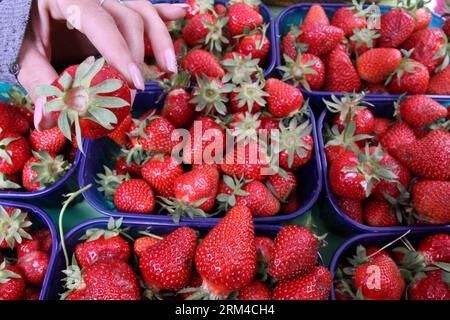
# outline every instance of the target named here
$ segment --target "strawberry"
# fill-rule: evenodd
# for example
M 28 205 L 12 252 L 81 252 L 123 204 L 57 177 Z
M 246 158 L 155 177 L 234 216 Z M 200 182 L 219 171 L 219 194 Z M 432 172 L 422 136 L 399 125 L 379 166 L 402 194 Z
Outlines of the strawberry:
M 297 181 L 296 177 L 292 171 L 287 171 L 282 176 L 280 173 L 276 173 L 268 177 L 266 184 L 275 197 L 284 203 L 290 196 L 290 195 L 297 192 Z
M 448 204 L 448 200 L 450 196 L 450 181 L 419 180 L 412 186 L 411 195 L 412 203 L 420 219 L 431 224 L 445 224 L 450 222 L 450 210 Z
M 150 65 L 145 63 L 143 65 L 143 69 L 142 73 L 144 80 L 144 81 L 148 82 L 155 81 L 160 81 L 166 78 L 167 74 L 161 70 L 158 66 L 154 65 Z
M 309 54 L 299 54 L 296 58 L 292 59 L 286 55 L 284 57 L 285 62 L 285 66 L 280 67 L 279 70 L 284 71 L 283 80 L 291 80 L 295 85 L 299 85 L 303 88 L 307 90 L 320 90 L 325 80 L 325 66 L 321 59 L 315 55 Z
M 197 15 L 199 14 L 203 14 L 209 12 L 213 9 L 213 6 L 210 0 L 186 0 L 186 2 L 184 2 L 190 6 L 186 14 L 186 19 L 191 19 Z
M 416 22 L 410 13 L 404 9 L 400 8 L 396 8 L 389 11 L 381 16 L 380 27 L 381 27 L 380 31 L 381 35 L 379 39 L 379 46 L 383 48 L 396 48 L 402 43 L 412 34 L 415 29 Z
M 204 13 L 206 14 L 201 14 L 197 15 L 190 20 L 183 28 L 182 33 L 183 38 L 190 47 L 195 47 L 195 46 L 204 44 L 206 36 L 208 35 L 209 31 L 207 24 L 216 24 L 216 19 L 213 15 L 209 13 Z
M 271 300 L 271 293 L 268 287 L 263 283 L 259 281 L 254 281 L 254 282 L 250 284 L 246 287 L 239 291 L 239 294 L 238 299 L 241 300 Z
M 98 260 L 119 260 L 127 262 L 130 256 L 130 247 L 127 241 L 120 236 L 121 230 L 120 228 L 121 220 L 115 221 L 111 218 L 108 223 L 108 229 L 100 229 L 96 228 L 87 230 L 84 236 L 80 239 L 85 242 L 80 243 L 75 246 L 75 255 L 79 265 L 81 268 L 85 268 Z
M 315 21 L 325 25 L 329 25 L 331 23 L 330 22 L 326 13 L 322 6 L 318 4 L 313 4 L 309 9 L 303 21 L 304 24 L 308 23 L 313 22 Z
M 163 238 L 161 241 L 147 249 L 142 256 L 139 263 L 139 268 L 145 282 L 157 290 L 170 290 L 177 291 L 186 287 L 189 283 L 192 272 L 192 268 L 197 241 L 197 236 L 195 230 L 185 227 L 181 227 Z
M 445 276 L 446 271 L 442 270 L 433 270 L 435 271 L 430 271 L 425 274 L 417 279 L 415 279 L 410 287 L 408 292 L 408 296 L 409 300 L 450 300 L 450 291 L 448 281 Z
M 269 96 L 263 89 L 263 84 L 258 82 L 251 82 L 249 83 L 243 83 L 235 88 L 230 94 L 230 98 L 231 106 L 232 110 L 236 112 L 241 112 L 248 111 L 252 113 L 256 113 L 263 107 L 266 105 L 265 97 Z
M 346 37 L 349 37 L 353 35 L 355 29 L 361 29 L 366 27 L 367 23 L 366 18 L 360 14 L 362 12 L 362 8 L 359 9 L 355 7 L 342 7 L 335 11 L 331 20 L 331 25 L 342 29 Z
M 51 110 L 51 114 L 66 138 L 72 141 L 72 130 L 74 130 L 78 147 L 82 149 L 81 138 L 98 138 L 106 135 L 114 130 L 127 116 L 130 112 L 131 104 L 131 93 L 127 83 L 124 79 L 113 67 L 105 65 L 104 58 L 96 60 L 92 56 L 80 64 L 68 68 L 50 85 L 44 85 L 37 88 L 36 92 L 39 96 L 46 97 L 48 101 L 45 106 Z
M 255 238 L 255 245 L 257 252 L 259 252 L 263 261 L 268 265 L 273 255 L 274 247 L 274 242 L 271 238 L 260 236 Z
M 199 272 L 193 271 L 193 273 L 190 280 L 188 285 L 186 289 L 190 289 L 186 291 L 188 292 L 179 291 L 178 293 L 181 297 L 184 300 L 188 300 L 192 297 L 195 297 L 196 294 L 200 288 L 202 284 L 202 279 L 198 273 Z
M 228 82 L 230 79 L 233 84 L 237 85 L 242 85 L 246 84 L 249 85 L 257 76 L 259 79 L 260 70 L 258 66 L 260 62 L 259 59 L 253 59 L 252 55 L 246 55 L 240 52 L 231 51 L 223 56 L 222 60 L 222 64 L 225 70 L 226 74 L 223 79 L 224 82 Z M 259 80 L 257 84 L 262 83 Z
M 31 235 L 28 233 L 32 224 L 28 217 L 27 213 L 22 212 L 20 209 L 14 208 L 5 208 L 0 205 L 0 248 L 8 248 L 13 249 L 20 245 L 24 239 L 32 239 Z
M 423 138 L 408 144 L 401 145 L 394 154 L 398 160 L 404 164 L 417 176 L 429 179 L 444 180 L 450 179 L 450 157 L 448 157 L 450 146 L 450 133 L 444 130 L 434 130 L 429 133 Z
M 0 265 L 0 300 L 20 300 L 23 298 L 25 291 L 25 279 L 24 281 L 20 268 L 6 264 L 6 261 L 3 261 Z
M 127 162 L 127 157 L 125 156 L 120 156 L 117 160 L 114 167 L 118 175 L 124 175 L 128 174 L 132 177 L 136 178 L 140 178 L 141 176 L 141 172 L 142 166 L 138 163 L 135 161 L 131 161 L 130 165 Z
M 331 163 L 329 174 L 330 185 L 334 194 L 356 200 L 363 200 L 371 195 L 381 179 L 389 180 L 389 181 L 397 179 L 396 175 L 391 171 L 391 167 L 380 164 L 381 160 L 385 155 L 379 146 L 373 153 L 369 148 L 367 144 L 365 152 L 358 152 L 358 156 L 353 152 L 343 154 L 340 158 Z
M 204 115 L 217 115 L 215 114 L 226 115 L 227 113 L 227 108 L 226 104 L 229 100 L 227 96 L 233 89 L 233 85 L 229 83 L 225 84 L 219 79 L 204 77 L 197 77 L 197 85 L 193 89 L 192 94 L 193 98 L 190 102 L 195 106 L 195 111 L 200 112 Z
M 63 271 L 67 276 L 65 286 L 68 291 L 62 297 L 68 300 L 140 300 L 141 298 L 138 280 L 132 268 L 126 263 L 120 260 L 99 260 L 82 270 L 78 266 L 74 265 Z
M 197 76 L 201 76 L 203 74 L 209 77 L 219 78 L 223 77 L 225 73 L 216 58 L 210 53 L 202 49 L 194 49 L 190 50 L 182 60 L 181 64 L 183 69 L 191 73 L 191 79 L 195 80 Z
M 178 163 L 176 159 L 169 155 L 164 155 L 162 156 L 156 156 L 147 161 L 142 168 L 142 175 L 143 177 L 157 193 L 164 197 L 174 197 L 174 183 L 183 173 L 183 169 L 180 163 Z
M 31 152 L 29 144 L 27 140 L 22 136 L 16 133 L 0 132 L 0 172 L 4 174 L 11 175 L 20 172 L 23 168 L 26 162 L 31 156 Z
M 360 293 L 364 299 L 373 300 L 399 300 L 402 296 L 405 285 L 405 283 L 395 262 L 390 258 L 384 255 L 380 255 L 369 259 L 370 260 L 355 268 L 354 279 L 355 288 L 362 293 Z
M 286 280 L 280 281 L 276 286 L 273 293 L 273 300 L 328 300 L 332 284 L 332 276 L 329 270 L 324 267 L 314 267 L 310 273 Z
M 284 280 L 311 272 L 316 264 L 318 257 L 319 242 L 315 235 L 305 228 L 297 226 L 286 226 L 279 231 L 275 240 L 274 251 L 269 266 L 269 272 L 271 276 L 279 280 Z
M 63 155 L 53 156 L 45 151 L 36 152 L 32 151 L 33 155 L 24 165 L 22 173 L 22 182 L 25 189 L 31 192 L 44 189 L 60 180 L 67 172 L 71 166 L 68 162 L 64 160 Z
M 21 188 L 20 182 L 20 178 L 16 175 L 6 175 L 0 172 L 0 190 L 5 191 L 10 191 Z
M 444 25 L 442 30 L 444 31 L 448 38 L 449 37 L 450 39 L 450 19 L 447 18 L 445 21 Z
M 48 254 L 42 251 L 35 251 L 25 255 L 17 259 L 16 265 L 22 272 L 24 278 L 27 284 L 38 286 L 42 286 L 46 274 L 50 259 Z
M 263 24 L 263 17 L 255 10 L 250 6 L 244 3 L 234 3 L 229 6 L 227 11 L 228 23 L 228 27 L 230 32 L 232 36 L 240 35 L 244 33 L 244 29 L 247 28 L 251 30 Z
M 386 83 L 389 83 L 389 88 L 390 92 L 398 94 L 405 92 L 411 94 L 424 94 L 428 87 L 430 77 L 428 70 L 425 66 L 418 62 L 414 60 L 409 58 L 410 54 L 405 52 L 405 56 L 400 64 L 394 72 L 390 75 L 386 81 Z
M 133 119 L 131 114 L 129 114 L 122 122 L 122 123 L 117 126 L 114 131 L 108 134 L 108 137 L 112 139 L 118 146 L 122 146 L 128 144 L 129 140 L 127 134 L 133 122 Z
M 372 94 L 389 94 L 389 90 L 387 86 L 383 84 L 368 84 L 366 90 L 367 93 Z
M 351 51 L 358 56 L 362 55 L 365 52 L 376 47 L 377 43 L 377 40 L 380 36 L 378 32 L 374 30 L 366 28 L 360 29 L 354 29 L 353 34 L 349 39 L 350 47 Z
M 259 59 L 261 63 L 265 61 L 269 53 L 270 49 L 270 41 L 265 35 L 267 28 L 267 24 L 262 27 L 257 29 L 253 32 L 241 38 L 237 44 L 235 50 L 240 53 L 242 53 L 247 56 L 250 55 L 254 59 Z
M 215 4 L 214 7 L 214 12 L 220 17 L 222 17 L 226 15 L 226 12 L 227 10 L 225 6 L 221 4 Z
M 144 236 L 139 238 L 135 240 L 133 246 L 133 250 L 137 257 L 141 258 L 148 249 L 162 240 L 162 238 L 158 237 L 156 237 L 152 235 L 153 236 Z
M 450 93 L 450 66 L 447 66 L 446 68 L 438 72 L 433 76 L 431 77 L 427 91 L 428 94 L 445 95 L 449 95 Z
M 324 25 L 318 22 L 313 22 L 304 24 L 300 27 L 301 33 L 297 40 L 302 43 L 308 45 L 307 52 L 318 56 L 327 54 L 334 50 L 344 39 L 344 32 L 342 29 L 329 25 Z
M 179 38 L 173 41 L 175 42 L 173 42 L 175 54 L 177 57 L 181 57 L 184 56 L 187 52 L 187 44 L 183 38 Z
M 283 56 L 287 56 L 293 60 L 295 60 L 300 52 L 301 44 L 297 42 L 297 39 L 301 32 L 299 28 L 293 26 L 289 32 L 284 36 L 281 42 L 281 52 Z
M 0 101 L 0 129 L 6 132 L 24 134 L 28 132 L 30 128 L 30 125 L 28 121 L 17 109 L 13 107 L 8 105 L 2 101 Z
M 271 114 L 276 117 L 287 117 L 299 111 L 303 105 L 303 96 L 300 90 L 275 78 L 269 78 L 266 82 L 264 89 L 269 95 L 267 98 L 267 102 L 268 108 Z
M 389 154 L 396 156 L 396 153 L 399 147 L 413 142 L 417 139 L 416 138 L 414 132 L 405 122 L 397 121 L 388 129 L 385 133 L 378 137 L 378 140 L 385 151 L 386 150 Z
M 243 206 L 234 206 L 227 214 L 209 233 L 200 244 L 197 249 L 195 257 L 195 263 L 197 270 L 201 276 L 203 281 L 203 286 L 213 296 L 226 298 L 232 291 L 241 290 L 251 283 L 256 273 L 257 263 L 254 229 L 251 213 L 249 209 Z
M 422 8 L 418 8 L 415 12 L 415 23 L 416 21 L 415 27 L 415 31 L 418 30 L 422 30 L 428 28 L 431 22 L 433 17 L 431 12 L 428 8 L 424 7 Z
M 447 110 L 444 106 L 430 98 L 424 95 L 417 95 L 406 98 L 399 106 L 398 111 L 403 121 L 414 127 L 421 127 L 429 125 L 438 120 L 446 117 L 448 113 Z
M 55 127 L 50 129 L 44 130 L 41 132 L 34 130 L 30 133 L 29 137 L 30 145 L 34 151 L 39 151 L 43 150 L 47 152 L 52 154 L 56 154 L 60 152 L 64 147 L 67 140 L 63 134 L 58 127 Z
M 120 183 L 114 196 L 114 203 L 118 210 L 123 212 L 142 213 L 151 213 L 155 207 L 155 203 L 154 194 L 152 189 L 144 180 L 138 179 L 129 179 L 131 180 L 126 180 Z
M 191 96 L 186 90 L 182 88 L 171 90 L 166 97 L 163 108 L 161 112 L 162 116 L 167 119 L 173 124 L 175 128 L 187 128 L 191 126 L 194 120 L 195 116 L 195 110 L 193 105 L 189 103 Z
M 26 94 L 18 87 L 13 86 L 7 93 L 2 95 L 7 98 L 7 104 L 14 107 L 28 122 L 30 127 L 33 125 L 34 110 L 34 106 L 30 96 Z M 18 127 L 13 127 L 13 129 L 17 130 L 17 128 L 20 128 L 19 133 L 27 127 L 23 125 L 22 119 L 18 118 L 17 121 Z M 11 130 L 5 129 L 6 132 Z M 11 125 L 11 123 L 7 123 L 9 124 L 4 125 Z M 28 130 L 26 130 L 21 133 L 24 133 Z
M 18 258 L 19 258 L 33 252 L 40 251 L 41 249 L 41 244 L 39 240 L 40 239 L 34 238 L 32 235 L 33 239 L 29 240 L 28 239 L 24 239 L 21 244 L 18 245 L 17 250 L 17 254 Z M 0 256 L 0 260 L 2 260 L 1 258 Z
M 40 250 L 50 254 L 52 249 L 52 235 L 50 231 L 51 230 L 44 228 L 46 229 L 39 229 L 32 232 L 32 235 L 33 239 L 38 239 L 40 243 Z
M 326 75 L 323 90 L 327 91 L 336 92 L 357 92 L 361 90 L 361 82 L 357 72 L 350 58 L 346 52 L 338 48 L 337 48 L 331 52 L 326 59 L 325 62 Z
M 364 209 L 364 219 L 365 223 L 369 226 L 376 227 L 385 227 L 398 225 L 399 221 L 397 217 L 397 213 L 396 208 L 392 207 L 388 201 L 384 200 L 378 200 L 374 198 L 369 198 L 365 204 Z
M 284 214 L 290 214 L 296 212 L 300 209 L 301 203 L 301 201 L 299 195 L 296 193 L 292 193 L 288 198 L 285 203 L 282 204 L 281 212 Z
M 342 212 L 343 212 L 349 217 L 353 220 L 361 224 L 363 224 L 363 210 L 361 201 L 347 198 L 340 197 L 337 199 L 337 203 Z
M 391 73 L 392 73 L 397 69 L 400 64 L 402 60 L 402 56 L 401 52 L 397 49 L 391 48 L 375 48 L 365 52 L 357 59 L 356 64 L 357 70 L 359 75 L 361 79 L 366 81 L 370 83 L 379 83 L 385 81 Z
M 435 262 L 439 262 L 450 263 L 450 235 L 442 233 L 440 234 L 436 234 L 423 238 L 419 243 L 417 250 L 417 252 L 423 255 L 427 265 L 431 265 Z

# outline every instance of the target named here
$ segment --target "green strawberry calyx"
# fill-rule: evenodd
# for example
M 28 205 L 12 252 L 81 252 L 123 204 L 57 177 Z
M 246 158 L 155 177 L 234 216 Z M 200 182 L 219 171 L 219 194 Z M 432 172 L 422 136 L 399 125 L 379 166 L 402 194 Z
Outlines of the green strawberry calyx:
M 235 176 L 232 177 L 227 175 L 223 175 L 223 180 L 227 188 L 231 189 L 231 194 L 221 193 L 217 195 L 216 199 L 220 204 L 220 210 L 226 212 L 232 207 L 236 206 L 237 202 L 236 196 L 244 197 L 249 195 L 249 193 L 241 188 L 253 180 L 247 180 L 243 178 L 245 177 L 238 178 Z
M 225 84 L 220 84 L 219 80 L 217 79 L 210 80 L 207 76 L 203 75 L 202 77 L 197 77 L 197 86 L 195 86 L 193 93 L 194 98 L 190 100 L 190 103 L 196 104 L 195 110 L 198 112 L 204 111 L 207 115 L 212 114 L 218 113 L 221 115 L 225 115 L 227 111 L 227 107 L 226 104 L 229 100 L 226 95 L 233 90 L 233 85 L 229 83 Z
M 104 94 L 110 94 L 118 90 L 124 85 L 123 81 L 116 79 L 107 79 L 91 88 L 91 83 L 94 78 L 102 69 L 105 65 L 104 57 L 97 60 L 93 57 L 89 57 L 78 66 L 75 76 L 74 78 L 67 72 L 63 73 L 58 80 L 58 84 L 62 87 L 62 90 L 54 85 L 43 85 L 36 88 L 36 95 L 48 98 L 45 107 L 48 112 L 60 112 L 58 119 L 58 126 L 66 138 L 72 141 L 72 126 L 75 126 L 75 133 L 77 144 L 82 152 L 82 134 L 80 124 L 80 118 L 90 120 L 109 130 L 113 130 L 118 121 L 116 115 L 109 109 L 120 108 L 130 105 L 130 102 L 118 97 L 108 96 Z
M 377 30 L 366 28 L 364 28 L 360 29 L 356 28 L 353 30 L 353 34 L 350 38 L 351 41 L 355 41 L 356 43 L 356 48 L 360 48 L 364 43 L 367 47 L 367 48 L 371 49 L 373 48 L 375 43 L 375 39 L 379 38 L 381 36 L 380 33 L 379 34 Z
M 10 270 L 6 269 L 6 265 L 7 266 L 5 259 L 1 264 L 0 262 L 0 284 L 4 284 L 10 281 L 10 279 L 20 279 L 21 277 L 20 275 Z
M 40 183 L 39 189 L 43 189 L 53 184 L 62 178 L 72 166 L 72 164 L 65 160 L 63 155 L 57 155 L 56 157 L 52 157 L 50 154 L 42 150 L 38 152 L 33 151 L 32 154 L 38 161 L 34 162 L 30 162 L 30 168 L 38 174 L 33 180 L 32 178 L 31 184 Z
M 0 158 L 2 159 L 10 165 L 12 165 L 12 159 L 8 152 L 6 150 L 7 147 L 12 143 L 20 139 L 19 137 L 7 137 L 0 140 Z M 1 135 L 2 131 L 0 128 L 0 133 Z
M 143 65 L 143 75 L 144 81 L 148 82 L 151 81 L 157 81 L 166 73 L 158 71 L 158 69 L 153 65 L 147 65 L 145 62 Z
M 442 58 L 442 63 L 435 69 L 435 73 L 437 73 L 443 70 L 449 65 L 450 61 L 450 44 L 448 40 L 448 38 L 444 33 L 442 36 L 444 39 L 444 43 L 441 47 L 439 51 L 437 52 L 433 58 L 435 60 L 441 60 Z
M 199 208 L 208 198 L 203 198 L 191 204 L 187 203 L 175 198 L 171 198 L 157 197 L 159 198 L 158 202 L 161 206 L 160 212 L 166 210 L 172 218 L 174 222 L 178 224 L 180 221 L 181 217 L 187 216 L 191 218 L 200 217 L 204 218 L 212 216 L 211 214 L 206 214 L 203 210 Z
M 223 45 L 229 45 L 229 40 L 224 34 L 223 30 L 227 26 L 229 18 L 227 17 L 218 18 L 214 12 L 214 14 L 216 17 L 216 23 L 211 23 L 203 20 L 202 23 L 207 27 L 209 31 L 205 38 L 200 40 L 211 53 L 218 53 L 222 52 Z
M 323 100 L 328 110 L 333 113 L 339 113 L 339 118 L 342 123 L 348 123 L 355 115 L 354 110 L 360 110 L 365 109 L 368 107 L 374 107 L 371 103 L 364 101 L 365 92 L 358 93 L 348 94 L 344 93 L 340 99 L 333 95 L 331 96 L 331 100 Z
M 250 54 L 242 58 L 235 52 L 232 53 L 232 58 L 229 58 L 222 61 L 222 65 L 227 72 L 223 78 L 224 83 L 230 81 L 234 84 L 238 85 L 244 83 L 251 83 L 254 77 L 261 79 L 263 79 L 262 70 L 259 66 L 260 59 L 252 59 L 251 54 Z
M 247 142 L 250 140 L 258 141 L 258 129 L 262 123 L 259 119 L 260 113 L 253 114 L 249 112 L 247 112 L 243 114 L 238 114 L 238 122 L 230 122 L 230 127 L 232 127 L 231 131 L 231 135 L 236 138 L 238 143 L 243 142 Z
M 416 68 L 420 67 L 423 65 L 409 58 L 414 50 L 414 48 L 409 51 L 403 50 L 400 51 L 403 53 L 403 57 L 401 62 L 397 68 L 397 69 L 388 76 L 385 82 L 385 85 L 387 85 L 391 83 L 395 76 L 397 83 L 399 86 L 402 78 L 405 73 L 413 74 L 417 72 Z
M 263 108 L 267 104 L 264 98 L 270 95 L 263 90 L 264 83 L 259 81 L 255 81 L 257 82 L 242 83 L 233 90 L 235 92 L 239 94 L 232 100 L 239 101 L 237 107 L 241 108 L 247 105 L 249 112 L 252 112 L 255 103 Z
M 0 173 L 0 190 L 19 189 L 22 187 L 18 184 L 9 180 L 7 175 Z
M 33 104 L 30 96 L 22 92 L 19 88 L 14 86 L 7 92 L 0 95 L 8 99 L 8 103 L 9 105 L 27 109 L 30 113 L 34 113 Z
M 79 266 L 75 256 L 74 254 L 72 257 L 72 264 L 68 266 L 65 270 L 61 272 L 67 276 L 61 280 L 66 283 L 64 283 L 64 287 L 67 291 L 60 295 L 60 300 L 65 300 L 72 292 L 85 286 L 85 283 L 83 277 L 83 270 Z
M 326 144 L 325 143 L 325 148 L 332 146 L 343 146 L 345 150 L 350 150 L 357 151 L 357 147 L 356 142 L 372 138 L 373 136 L 365 134 L 361 134 L 355 135 L 356 125 L 354 121 L 350 121 L 341 132 L 336 124 L 330 129 L 328 134 L 329 138 Z
M 317 71 L 312 68 L 315 64 L 317 60 L 310 60 L 305 63 L 302 62 L 302 54 L 299 52 L 295 61 L 285 54 L 283 56 L 285 61 L 285 65 L 277 68 L 284 72 L 282 80 L 285 81 L 291 80 L 294 85 L 301 85 L 306 91 L 311 91 L 310 85 L 306 79 L 306 76 L 311 75 L 316 75 Z
M 4 240 L 12 250 L 14 248 L 16 243 L 21 244 L 23 238 L 27 239 L 32 240 L 31 235 L 24 230 L 31 226 L 32 222 L 27 219 L 28 214 L 23 212 L 19 209 L 15 208 L 12 212 L 10 216 L 3 206 L 0 206 L 0 242 L 1 244 Z
M 95 180 L 99 186 L 97 191 L 104 193 L 105 198 L 109 200 L 113 200 L 117 190 L 120 184 L 124 181 L 130 178 L 126 175 L 118 175 L 116 170 L 112 170 L 106 166 L 104 166 L 104 173 L 97 173 L 98 180 Z

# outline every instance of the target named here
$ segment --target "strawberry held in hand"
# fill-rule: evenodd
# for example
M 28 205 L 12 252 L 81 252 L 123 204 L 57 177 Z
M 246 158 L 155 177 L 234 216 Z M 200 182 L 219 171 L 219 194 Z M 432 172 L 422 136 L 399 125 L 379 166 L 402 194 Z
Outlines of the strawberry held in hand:
M 47 97 L 46 109 L 58 123 L 59 128 L 67 139 L 72 140 L 72 130 L 74 131 L 79 148 L 82 150 L 82 138 L 98 138 L 104 136 L 113 131 L 115 127 L 121 123 L 130 112 L 131 104 L 131 98 L 130 89 L 124 79 L 115 69 L 106 65 L 103 58 L 96 60 L 90 57 L 81 64 L 67 68 L 53 84 L 41 86 L 36 89 L 38 96 Z

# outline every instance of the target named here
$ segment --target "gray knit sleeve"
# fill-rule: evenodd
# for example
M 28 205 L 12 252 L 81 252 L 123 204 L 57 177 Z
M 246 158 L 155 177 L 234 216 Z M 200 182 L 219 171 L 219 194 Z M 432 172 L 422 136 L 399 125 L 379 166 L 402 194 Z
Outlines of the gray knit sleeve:
M 32 0 L 0 0 L 0 54 L 1 58 L 0 63 L 0 81 L 7 82 L 13 84 L 17 84 L 16 76 L 19 71 L 19 67 L 16 62 L 19 53 L 21 48 L 29 17 Z

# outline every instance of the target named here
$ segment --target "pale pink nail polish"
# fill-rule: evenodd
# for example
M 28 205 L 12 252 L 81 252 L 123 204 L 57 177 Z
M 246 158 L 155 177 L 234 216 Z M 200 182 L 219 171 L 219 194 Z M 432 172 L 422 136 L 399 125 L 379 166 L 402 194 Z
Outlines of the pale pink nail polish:
M 43 97 L 38 97 L 35 102 L 34 119 L 34 125 L 37 131 L 38 130 L 40 132 L 42 131 L 41 124 L 43 116 L 43 106 L 45 103 L 45 98 Z
M 131 90 L 131 105 L 135 104 L 134 103 L 134 102 L 136 95 L 136 90 Z
M 177 73 L 178 72 L 177 65 L 176 57 L 174 51 L 171 49 L 167 49 L 165 53 L 165 58 L 166 66 L 167 70 L 173 73 Z
M 136 64 L 130 64 L 128 68 L 128 70 L 130 74 L 130 76 L 136 89 L 144 90 L 145 86 L 144 87 L 144 82 L 142 74 Z
M 173 4 L 173 5 L 181 8 L 187 10 L 189 10 L 191 6 L 189 4 L 181 3 L 179 4 Z

